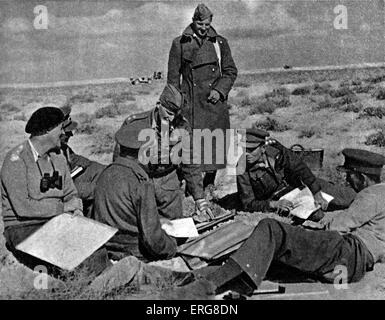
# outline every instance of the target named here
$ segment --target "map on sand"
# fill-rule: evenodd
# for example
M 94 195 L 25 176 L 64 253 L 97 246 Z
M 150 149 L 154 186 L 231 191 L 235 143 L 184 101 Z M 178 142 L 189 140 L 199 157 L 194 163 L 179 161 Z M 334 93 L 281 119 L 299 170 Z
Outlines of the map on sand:
M 53 218 L 22 242 L 15 247 L 17 249 L 66 270 L 71 271 L 79 265 L 94 252 L 110 239 L 117 231 L 117 229 L 93 220 L 80 216 L 73 216 L 69 214 L 62 214 Z

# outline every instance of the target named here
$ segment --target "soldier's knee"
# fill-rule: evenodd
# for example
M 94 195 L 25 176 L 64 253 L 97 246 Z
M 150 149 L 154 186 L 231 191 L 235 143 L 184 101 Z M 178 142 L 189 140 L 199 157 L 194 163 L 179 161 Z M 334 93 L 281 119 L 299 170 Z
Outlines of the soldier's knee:
M 264 218 L 258 223 L 257 228 L 261 230 L 261 229 L 268 230 L 273 230 L 277 228 L 279 228 L 279 222 L 276 220 L 272 218 Z

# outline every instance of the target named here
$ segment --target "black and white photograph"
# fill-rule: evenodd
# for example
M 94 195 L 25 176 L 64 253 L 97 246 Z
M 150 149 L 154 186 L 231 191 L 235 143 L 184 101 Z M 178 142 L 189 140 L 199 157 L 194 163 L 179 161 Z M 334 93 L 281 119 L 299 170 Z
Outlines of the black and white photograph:
M 385 0 L 76 0 L 0 0 L 0 12 L 0 300 L 140 300 L 139 316 L 152 318 L 237 317 L 262 301 L 301 300 L 385 300 L 385 114 Z

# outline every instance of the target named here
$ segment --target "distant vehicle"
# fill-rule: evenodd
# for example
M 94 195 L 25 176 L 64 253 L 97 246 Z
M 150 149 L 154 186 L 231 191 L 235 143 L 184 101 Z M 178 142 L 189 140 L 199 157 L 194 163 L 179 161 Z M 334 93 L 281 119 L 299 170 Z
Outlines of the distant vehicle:
M 288 65 L 284 65 L 283 68 L 286 69 L 292 69 L 292 66 Z
M 139 78 L 130 78 L 130 82 L 132 85 L 136 85 L 141 83 L 145 83 L 150 84 L 152 83 L 152 78 L 150 77 L 141 77 Z
M 162 78 L 162 72 L 158 72 L 154 71 L 153 78 L 155 80 L 163 79 Z

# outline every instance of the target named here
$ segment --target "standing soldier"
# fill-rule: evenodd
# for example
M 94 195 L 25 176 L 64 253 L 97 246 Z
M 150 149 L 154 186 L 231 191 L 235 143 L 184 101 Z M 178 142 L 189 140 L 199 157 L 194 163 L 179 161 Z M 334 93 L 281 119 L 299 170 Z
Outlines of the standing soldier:
M 180 89 L 187 96 L 188 102 L 182 112 L 190 123 L 193 129 L 208 129 L 212 131 L 216 129 L 222 129 L 225 137 L 225 131 L 230 128 L 229 114 L 227 104 L 227 98 L 237 76 L 237 69 L 233 60 L 227 40 L 218 34 L 211 25 L 213 15 L 209 8 L 203 4 L 199 4 L 196 9 L 190 25 L 184 30 L 183 34 L 173 40 L 169 56 L 167 82 Z M 226 149 L 224 145 L 220 148 L 221 155 L 216 155 L 216 146 L 213 142 L 212 163 L 203 163 L 202 169 L 206 174 L 204 180 L 204 187 L 214 183 L 217 169 L 226 168 L 226 159 L 223 164 L 216 159 L 226 158 Z
M 155 186 L 155 191 L 157 204 L 160 214 L 169 219 L 181 218 L 183 213 L 182 208 L 183 195 L 177 173 L 179 168 L 186 182 L 187 192 L 193 196 L 196 206 L 197 220 L 203 220 L 213 216 L 212 215 L 209 205 L 204 196 L 201 169 L 199 165 L 195 165 L 193 160 L 189 159 L 189 163 L 183 162 L 179 165 L 175 164 L 171 161 L 162 161 L 162 154 L 158 159 L 157 163 L 150 163 L 145 166 L 145 169 Z M 165 133 L 169 135 L 170 141 L 173 134 L 176 129 L 181 129 L 190 134 L 192 129 L 189 124 L 181 114 L 181 110 L 184 103 L 184 98 L 178 89 L 168 83 L 163 91 L 155 108 L 145 112 L 129 116 L 122 125 L 122 127 L 131 126 L 139 126 L 142 130 L 149 129 L 153 130 L 160 143 L 161 138 Z M 115 160 L 119 154 L 119 145 L 115 145 L 113 160 Z M 162 127 L 168 128 L 169 132 L 161 132 Z M 190 144 L 181 146 L 184 148 L 190 148 Z M 171 146 L 170 151 L 174 150 L 175 145 Z M 167 158 L 171 157 L 170 153 L 167 153 Z

